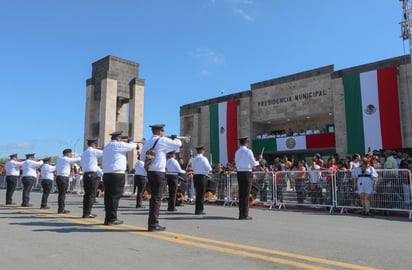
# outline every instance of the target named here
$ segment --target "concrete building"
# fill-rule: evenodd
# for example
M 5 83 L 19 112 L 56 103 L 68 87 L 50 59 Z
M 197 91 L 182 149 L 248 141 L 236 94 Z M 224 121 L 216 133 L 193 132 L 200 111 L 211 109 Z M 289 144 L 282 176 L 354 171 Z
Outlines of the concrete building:
M 224 164 L 232 161 L 238 144 L 237 139 L 243 136 L 250 136 L 254 154 L 263 153 L 269 160 L 276 156 L 289 155 L 308 157 L 318 152 L 324 155 L 338 153 L 342 156 L 355 153 L 364 154 L 368 151 L 388 148 L 408 150 L 412 145 L 412 95 L 409 90 L 412 86 L 410 56 L 408 55 L 336 71 L 333 65 L 322 67 L 283 77 L 252 83 L 249 90 L 181 106 L 180 111 L 181 134 L 191 134 L 191 143 L 185 146 L 184 152 L 186 159 L 195 145 L 201 144 L 205 145 L 208 157 L 215 163 L 220 162 Z
M 110 135 L 113 131 L 120 130 L 131 139 L 138 140 L 143 138 L 144 89 L 144 81 L 139 76 L 139 65 L 140 64 L 109 55 L 97 61 L 92 64 L 92 77 L 86 81 L 86 107 L 85 118 L 84 139 L 97 138 L 100 146 L 106 145 L 110 140 Z M 130 153 L 128 157 L 129 163 L 129 168 L 133 168 L 136 158 L 135 153 Z

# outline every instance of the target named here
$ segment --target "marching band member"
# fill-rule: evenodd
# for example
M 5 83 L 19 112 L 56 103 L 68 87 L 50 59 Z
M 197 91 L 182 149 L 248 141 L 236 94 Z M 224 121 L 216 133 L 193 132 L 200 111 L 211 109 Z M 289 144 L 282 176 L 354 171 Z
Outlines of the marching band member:
M 105 214 L 105 220 L 104 225 L 114 225 L 123 224 L 123 221 L 117 219 L 117 211 L 120 199 L 123 193 L 125 182 L 125 175 L 127 167 L 127 160 L 126 156 L 127 152 L 136 150 L 137 144 L 133 142 L 124 142 L 122 139 L 122 131 L 117 131 L 110 134 L 111 136 L 111 140 L 104 148 L 102 157 L 103 169 L 104 194 Z
M 193 181 L 196 193 L 195 206 L 195 215 L 205 215 L 204 208 L 204 197 L 207 187 L 207 176 L 212 170 L 209 162 L 205 156 L 204 158 L 205 149 L 206 148 L 202 145 L 196 147 L 197 153 L 192 160 L 193 177 Z
M 30 192 L 33 186 L 33 185 L 36 181 L 37 173 L 36 169 L 42 165 L 43 165 L 43 161 L 38 161 L 34 160 L 34 155 L 36 154 L 26 154 L 26 159 L 23 163 L 22 168 L 23 168 L 22 181 L 23 187 L 22 202 L 21 206 L 24 207 L 28 207 L 33 206 L 29 203 L 30 197 Z
M 58 214 L 63 214 L 70 213 L 70 211 L 65 209 L 65 201 L 66 193 L 68 188 L 70 171 L 71 171 L 71 164 L 77 162 L 81 161 L 81 157 L 73 157 L 72 150 L 70 149 L 63 149 L 63 157 L 59 158 L 56 163 L 56 172 L 57 176 L 56 179 L 56 183 L 58 190 Z
M 136 188 L 136 208 L 144 208 L 144 206 L 142 206 L 142 200 L 143 195 L 147 182 L 147 173 L 145 169 L 144 168 L 144 163 L 140 158 L 140 151 L 138 148 L 137 153 L 137 160 L 135 164 L 134 177 L 134 188 Z
M 82 218 L 93 218 L 97 216 L 93 214 L 91 212 L 94 203 L 97 191 L 98 179 L 97 173 L 98 169 L 98 159 L 102 157 L 103 151 L 97 148 L 97 139 L 88 139 L 87 142 L 88 148 L 82 153 L 81 158 L 81 165 L 83 172 L 83 183 L 84 187 L 83 206 L 83 213 Z
M 182 144 L 181 140 L 177 139 L 175 134 L 169 138 L 163 137 L 164 129 L 164 124 L 151 125 L 151 127 L 153 136 L 148 140 L 147 140 L 142 148 L 141 154 L 141 158 L 144 162 L 146 159 L 146 152 L 150 149 L 154 147 L 156 152 L 155 157 L 149 166 L 147 175 L 148 179 L 148 183 L 151 191 L 150 205 L 149 209 L 148 224 L 148 231 L 161 231 L 167 229 L 164 227 L 159 225 L 158 216 L 159 218 L 159 211 L 166 177 L 165 173 L 166 167 L 166 155 L 168 150 L 179 148 Z
M 11 154 L 9 157 L 9 161 L 7 161 L 5 165 L 6 169 L 6 181 L 7 185 L 6 198 L 6 205 L 13 205 L 12 197 L 15 190 L 18 179 L 20 175 L 20 168 L 23 164 L 23 162 L 17 160 L 17 154 Z
M 167 160 L 166 166 L 167 172 L 166 178 L 169 191 L 168 207 L 167 211 L 177 211 L 176 207 L 176 202 L 178 186 L 178 178 L 179 174 L 182 174 L 187 173 L 183 170 L 182 170 L 178 162 L 175 157 L 176 156 L 175 151 L 172 151 L 167 154 L 168 159 Z
M 249 137 L 243 137 L 239 139 L 240 145 L 238 149 L 235 153 L 235 163 L 237 167 L 237 177 L 239 188 L 239 220 L 250 220 L 253 218 L 249 216 L 249 193 L 250 195 L 253 180 L 253 176 L 252 171 L 253 167 L 258 166 L 259 162 L 255 160 L 253 153 L 248 147 L 249 145 Z
M 40 175 L 41 183 L 43 192 L 41 202 L 40 208 L 43 209 L 48 209 L 51 208 L 47 206 L 48 198 L 52 188 L 54 176 L 55 170 L 56 172 L 56 167 L 50 164 L 51 158 L 47 157 L 43 159 L 44 164 L 41 168 Z

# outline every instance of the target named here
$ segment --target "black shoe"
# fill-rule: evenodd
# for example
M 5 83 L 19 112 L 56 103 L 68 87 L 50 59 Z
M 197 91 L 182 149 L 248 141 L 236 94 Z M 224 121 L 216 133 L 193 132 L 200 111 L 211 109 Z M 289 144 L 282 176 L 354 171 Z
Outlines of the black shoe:
M 21 207 L 32 207 L 32 204 L 21 204 Z
M 59 213 L 57 214 L 67 214 L 71 212 L 68 210 L 61 210 L 57 212 Z
M 178 211 L 176 208 L 174 209 L 168 209 L 167 211 L 171 212 L 175 212 Z
M 115 225 L 119 225 L 125 223 L 121 220 L 116 220 L 112 221 L 106 221 L 105 220 L 104 225 L 108 225 L 110 226 Z
M 92 214 L 88 214 L 90 215 L 83 215 L 82 218 L 94 218 L 98 215 Z
M 148 230 L 149 232 L 158 231 L 162 231 L 166 230 L 166 227 L 165 227 L 158 225 L 156 226 L 149 226 Z
M 203 212 L 198 212 L 194 214 L 196 215 L 206 215 L 206 213 L 202 211 Z
M 15 206 L 16 204 L 12 202 L 9 202 L 4 205 L 6 205 Z
M 48 206 L 41 206 L 40 209 L 50 209 L 50 207 Z
M 248 216 L 246 217 L 239 217 L 239 220 L 252 220 L 252 217 Z

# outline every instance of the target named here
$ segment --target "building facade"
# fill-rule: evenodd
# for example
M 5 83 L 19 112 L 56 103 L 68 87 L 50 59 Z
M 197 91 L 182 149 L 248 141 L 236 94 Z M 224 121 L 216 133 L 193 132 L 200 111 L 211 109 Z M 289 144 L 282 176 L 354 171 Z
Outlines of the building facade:
M 412 147 L 412 95 L 409 90 L 412 86 L 410 56 L 408 55 L 335 71 L 333 65 L 318 68 L 287 76 L 251 84 L 250 90 L 193 103 L 181 106 L 180 111 L 181 134 L 191 135 L 191 143 L 185 146 L 184 153 L 186 159 L 195 145 L 202 144 L 207 148 L 207 154 L 213 163 L 220 162 L 224 164 L 233 161 L 234 153 L 238 146 L 237 139 L 243 136 L 250 136 L 252 143 L 252 148 L 255 154 L 263 153 L 268 158 L 284 155 L 294 155 L 309 156 L 319 152 L 325 155 L 337 153 L 344 155 L 357 153 L 364 154 L 369 151 L 384 149 L 407 149 Z

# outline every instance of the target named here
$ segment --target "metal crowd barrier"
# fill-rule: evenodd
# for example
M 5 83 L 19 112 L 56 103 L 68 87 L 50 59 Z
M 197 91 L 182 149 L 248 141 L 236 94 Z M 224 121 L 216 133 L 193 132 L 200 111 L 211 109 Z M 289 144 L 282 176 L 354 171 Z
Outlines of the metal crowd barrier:
M 333 207 L 336 200 L 336 196 L 334 191 L 335 185 L 334 181 L 335 175 L 330 171 L 320 171 L 281 171 L 275 173 L 274 188 L 274 195 L 275 199 L 270 207 L 285 208 L 289 205 L 294 206 L 308 206 L 316 208 L 326 208 L 330 211 L 333 211 Z
M 411 181 L 412 176 L 410 171 L 405 169 L 393 170 L 381 169 L 377 169 L 378 176 L 371 199 L 371 210 L 381 211 L 386 214 L 387 211 L 408 212 L 410 220 L 412 216 L 411 193 L 412 190 Z M 336 174 L 336 194 L 337 198 L 336 207 L 341 209 L 341 213 L 345 212 L 349 209 L 360 209 L 361 207 L 359 197 L 355 189 L 355 185 L 350 171 L 338 171 Z

